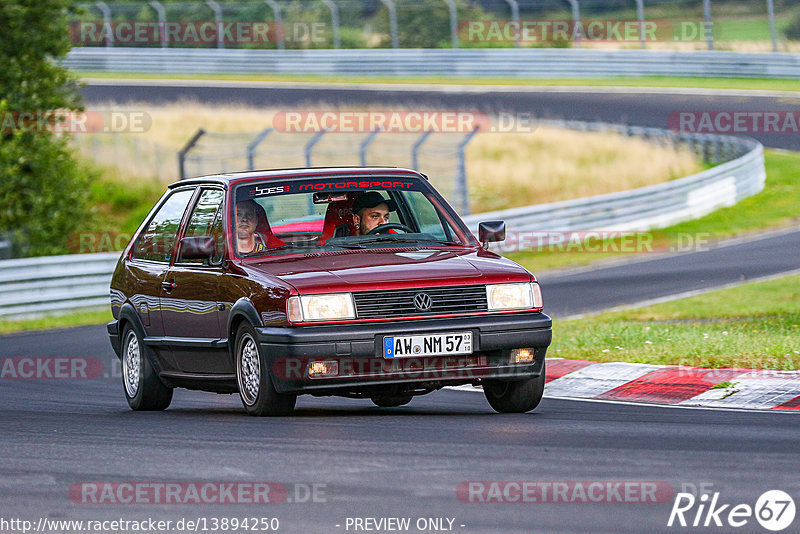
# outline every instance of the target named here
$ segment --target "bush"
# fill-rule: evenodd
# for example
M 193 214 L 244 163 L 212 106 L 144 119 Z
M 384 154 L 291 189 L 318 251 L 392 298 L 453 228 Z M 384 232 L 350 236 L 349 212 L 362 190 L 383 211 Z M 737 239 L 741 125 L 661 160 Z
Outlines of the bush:
M 3 59 L 3 66 L 0 70 L 0 177 L 0 235 L 10 235 L 17 255 L 46 255 L 66 252 L 66 237 L 89 219 L 91 214 L 87 203 L 89 172 L 75 161 L 66 136 L 52 133 L 51 129 L 39 123 L 20 124 L 19 119 L 26 112 L 37 118 L 55 110 L 80 110 L 76 79 L 59 64 L 71 46 L 68 28 L 70 0 L 3 0 L 0 4 L 0 26 L 3 30 L 3 37 L 0 41 L 0 55 Z
M 11 236 L 15 256 L 35 256 L 67 253 L 67 238 L 91 220 L 91 212 L 88 207 L 90 171 L 75 161 L 65 139 L 43 133 L 4 133 L 0 148 L 0 170 L 4 178 L 0 181 L 0 225 L 2 232 Z

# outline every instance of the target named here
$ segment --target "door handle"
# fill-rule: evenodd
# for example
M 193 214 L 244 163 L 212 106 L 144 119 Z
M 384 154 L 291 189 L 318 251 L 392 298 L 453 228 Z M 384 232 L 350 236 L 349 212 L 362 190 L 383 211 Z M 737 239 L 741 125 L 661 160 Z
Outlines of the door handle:
M 167 282 L 168 281 L 165 281 L 161 283 L 162 287 L 163 290 L 168 293 L 172 291 L 176 286 L 177 288 L 177 284 L 171 281 Z

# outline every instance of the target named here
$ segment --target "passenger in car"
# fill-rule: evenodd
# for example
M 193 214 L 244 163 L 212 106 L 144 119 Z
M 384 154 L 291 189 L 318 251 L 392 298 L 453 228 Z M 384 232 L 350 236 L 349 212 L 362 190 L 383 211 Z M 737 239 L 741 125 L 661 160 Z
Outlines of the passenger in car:
M 358 235 L 365 235 L 375 228 L 389 222 L 389 214 L 397 208 L 395 201 L 390 199 L 384 199 L 380 192 L 374 191 L 370 191 L 365 193 L 354 202 L 353 209 L 354 227 Z
M 245 200 L 237 203 L 236 208 L 236 220 L 237 248 L 239 253 L 244 254 L 259 252 L 266 250 L 266 245 L 264 239 L 259 232 L 256 231 L 258 223 L 257 213 L 258 207 L 254 200 Z

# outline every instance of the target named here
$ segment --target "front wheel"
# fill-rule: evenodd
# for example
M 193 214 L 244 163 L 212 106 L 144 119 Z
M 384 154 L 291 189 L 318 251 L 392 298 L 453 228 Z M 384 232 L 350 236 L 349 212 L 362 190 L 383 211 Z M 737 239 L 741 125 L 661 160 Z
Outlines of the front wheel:
M 289 415 L 294 409 L 296 402 L 296 395 L 278 393 L 274 387 L 268 365 L 259 348 L 254 329 L 250 324 L 245 322 L 240 327 L 236 337 L 235 352 L 236 374 L 240 397 L 247 413 L 254 416 L 282 416 Z
M 486 381 L 483 385 L 483 389 L 486 399 L 494 410 L 500 413 L 524 413 L 535 409 L 541 401 L 545 384 L 545 365 L 543 361 L 540 376 L 524 380 L 507 382 L 499 381 Z
M 163 384 L 153 368 L 148 355 L 149 349 L 143 343 L 140 337 L 131 326 L 127 325 L 123 331 L 122 360 L 122 378 L 126 399 L 130 407 L 134 410 L 141 411 L 164 410 L 170 405 L 173 394 L 173 389 Z

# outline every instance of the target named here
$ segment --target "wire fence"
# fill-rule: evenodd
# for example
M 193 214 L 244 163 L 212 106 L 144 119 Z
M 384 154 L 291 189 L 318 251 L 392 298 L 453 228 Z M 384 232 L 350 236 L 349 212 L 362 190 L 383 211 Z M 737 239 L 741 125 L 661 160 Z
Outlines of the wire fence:
M 458 134 L 434 132 L 430 130 L 419 133 L 386 133 L 379 130 L 363 133 L 331 133 L 323 131 L 304 133 L 285 133 L 268 128 L 259 132 L 239 133 L 218 133 L 199 130 L 178 155 L 178 166 L 181 170 L 181 179 L 208 174 L 255 169 L 321 166 L 348 166 L 352 165 L 403 166 L 421 170 L 432 177 L 435 187 L 454 203 L 454 207 L 462 214 L 469 214 L 465 149 L 477 131 Z
M 202 47 L 207 48 L 372 48 L 543 47 L 590 47 L 695 49 L 749 51 L 800 51 L 800 6 L 796 0 L 755 0 L 749 3 L 724 0 L 647 0 L 597 0 L 345 0 L 187 1 L 151 0 L 147 2 L 79 2 L 70 31 L 78 46 Z
M 116 169 L 127 177 L 140 177 L 144 179 L 151 179 L 161 183 L 168 183 L 177 180 L 179 174 L 175 164 L 175 150 L 144 139 L 139 136 L 121 132 L 108 133 L 72 135 L 72 142 L 80 154 L 103 167 Z
M 239 133 L 221 133 L 199 130 L 178 154 L 178 166 L 181 170 L 181 179 L 216 173 L 273 168 L 364 165 L 391 166 L 405 166 L 421 171 L 430 177 L 434 185 L 453 205 L 462 216 L 470 214 L 468 173 L 465 153 L 467 145 L 481 131 L 478 127 L 471 132 L 459 134 L 426 131 L 422 133 L 385 133 L 378 130 L 364 134 L 334 132 L 284 133 L 268 128 L 259 132 Z M 712 134 L 677 133 L 672 130 L 594 122 L 551 120 L 540 120 L 538 124 L 581 131 L 598 132 L 612 132 L 620 135 L 640 138 L 657 145 L 691 150 L 698 159 L 709 165 L 716 165 L 741 157 L 752 149 L 751 143 L 732 136 Z

